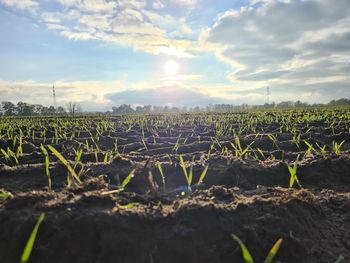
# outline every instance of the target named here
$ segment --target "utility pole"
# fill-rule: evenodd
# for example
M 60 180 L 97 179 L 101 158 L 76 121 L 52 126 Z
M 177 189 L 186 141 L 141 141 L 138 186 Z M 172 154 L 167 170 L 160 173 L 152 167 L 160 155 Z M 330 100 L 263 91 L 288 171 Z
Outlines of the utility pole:
M 57 106 L 56 104 L 56 100 L 55 87 L 53 83 L 53 100 L 55 110 Z
M 270 104 L 270 88 L 268 85 L 267 90 L 267 104 Z

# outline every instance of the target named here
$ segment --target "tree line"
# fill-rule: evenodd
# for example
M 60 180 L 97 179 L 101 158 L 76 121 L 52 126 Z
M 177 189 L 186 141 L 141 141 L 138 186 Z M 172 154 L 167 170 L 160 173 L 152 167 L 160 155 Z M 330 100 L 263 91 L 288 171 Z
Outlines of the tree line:
M 138 106 L 134 109 L 131 105 L 127 104 L 123 104 L 117 107 L 116 106 L 112 107 L 112 111 L 108 113 L 119 114 L 142 113 L 155 113 L 178 112 L 225 112 L 238 110 L 257 109 L 289 108 L 303 108 L 314 107 L 337 106 L 350 106 L 350 99 L 343 98 L 338 100 L 333 100 L 326 104 L 310 104 L 306 102 L 296 101 L 283 101 L 279 103 L 275 103 L 273 102 L 269 104 L 266 103 L 262 105 L 255 105 L 243 104 L 239 105 L 225 104 L 211 104 L 204 107 L 194 106 L 196 107 L 183 107 L 157 106 L 148 105 L 142 106 Z
M 9 116 L 28 116 L 45 115 L 70 114 L 74 114 L 82 111 L 81 106 L 76 102 L 69 102 L 66 108 L 62 106 L 55 107 L 51 106 L 47 107 L 40 104 L 31 104 L 21 101 L 16 104 L 9 101 L 5 101 L 0 103 L 0 115 Z
M 223 112 L 240 110 L 255 109 L 289 108 L 302 108 L 313 107 L 336 106 L 350 106 L 350 99 L 342 98 L 343 99 L 333 100 L 326 104 L 311 104 L 299 101 L 283 101 L 279 103 L 274 103 L 259 105 L 253 105 L 243 104 L 239 105 L 225 104 L 211 104 L 204 107 L 194 106 L 196 107 L 154 106 L 150 105 L 138 106 L 134 108 L 128 104 L 124 104 L 112 107 L 112 110 L 104 113 L 120 114 L 143 113 L 156 113 L 179 112 Z M 73 115 L 82 112 L 82 108 L 78 102 L 69 102 L 66 107 L 58 106 L 59 107 L 49 106 L 49 107 L 38 104 L 31 104 L 19 101 L 17 104 L 7 101 L 0 103 L 0 115 L 9 116 L 25 116 L 46 115 L 69 114 Z

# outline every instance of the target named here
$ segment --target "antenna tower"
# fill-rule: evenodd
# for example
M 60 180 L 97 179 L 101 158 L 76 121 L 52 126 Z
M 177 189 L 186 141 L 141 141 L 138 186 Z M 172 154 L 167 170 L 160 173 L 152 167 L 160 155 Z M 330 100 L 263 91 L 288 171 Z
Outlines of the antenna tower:
M 55 110 L 57 106 L 56 104 L 56 100 L 55 87 L 53 83 L 53 100 Z

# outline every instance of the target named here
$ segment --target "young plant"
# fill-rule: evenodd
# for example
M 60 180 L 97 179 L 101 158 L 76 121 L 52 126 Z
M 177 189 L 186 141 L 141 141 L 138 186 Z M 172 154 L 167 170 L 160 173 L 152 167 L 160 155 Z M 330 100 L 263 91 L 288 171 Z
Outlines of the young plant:
M 201 185 L 203 182 L 208 170 L 209 166 L 210 165 L 206 165 L 197 183 L 197 187 Z
M 80 184 L 82 183 L 79 177 L 76 173 L 75 171 L 67 160 L 53 147 L 53 146 L 49 145 L 47 146 L 52 153 L 65 165 L 69 173 L 68 174 L 67 179 L 68 187 L 70 188 L 72 184 L 72 181 L 74 184 L 74 179 Z
M 118 194 L 123 191 L 124 191 L 125 187 L 128 185 L 131 180 L 135 175 L 135 169 L 131 171 L 128 175 L 122 182 L 118 189 L 110 191 L 100 193 L 103 195 L 114 194 Z
M 0 190 L 0 199 L 6 199 L 14 197 L 13 196 L 11 193 L 4 190 Z
M 323 156 L 324 155 L 326 154 L 326 146 L 328 145 L 324 145 L 322 148 L 317 142 L 316 144 L 319 149 L 319 150 Z
M 341 153 L 341 147 L 345 142 L 345 140 L 343 140 L 339 145 L 337 142 L 333 141 L 332 146 L 333 144 L 333 151 L 336 155 L 340 155 Z
M 248 152 L 251 147 L 254 143 L 254 141 L 250 143 L 247 147 L 243 149 L 241 145 L 240 140 L 238 135 L 234 134 L 234 143 L 231 143 L 232 148 L 235 150 L 235 156 L 239 158 L 243 158 Z
M 273 134 L 267 134 L 268 138 L 272 141 L 273 145 L 274 146 L 278 149 L 280 149 L 280 146 L 279 148 L 278 142 L 276 138 Z
M 166 190 L 165 185 L 165 176 L 160 162 L 159 164 L 158 162 L 157 167 L 158 169 L 162 179 L 163 189 L 164 194 Z
M 17 159 L 18 157 L 22 157 L 23 155 L 23 151 L 22 147 L 23 143 L 23 138 L 22 133 L 19 140 L 19 144 L 17 148 L 16 155 Z
M 262 150 L 263 149 L 257 148 L 258 153 L 262 156 L 263 159 L 267 159 L 266 158 Z
M 104 156 L 103 164 L 104 162 L 104 164 L 108 164 L 109 162 L 109 152 L 106 152 Z
M 19 161 L 16 155 L 13 151 L 8 148 L 7 151 L 9 156 L 11 156 L 15 162 L 15 163 L 18 167 L 19 164 Z
M 240 239 L 236 235 L 232 234 L 232 238 L 238 243 L 241 249 L 243 258 L 245 263 L 254 263 L 254 261 L 248 249 Z M 264 263 L 272 263 L 272 261 L 276 255 L 283 241 L 283 239 L 279 238 L 270 250 L 267 256 L 264 261 Z
M 50 173 L 49 166 L 49 156 L 47 151 L 45 147 L 41 144 L 40 148 L 42 151 L 45 157 L 45 161 L 46 175 L 48 179 L 48 187 L 51 192 L 51 184 L 52 186 Z
M 180 166 L 182 167 L 184 175 L 186 179 L 188 186 L 188 191 L 190 192 L 192 191 L 191 187 L 192 183 L 192 178 L 193 164 L 190 169 L 190 173 L 188 173 L 183 159 L 182 155 L 179 156 L 180 162 Z M 194 157 L 193 158 L 194 160 Z
M 289 188 L 293 188 L 295 182 L 297 183 L 300 188 L 302 188 L 302 187 L 297 176 L 297 171 L 298 163 L 297 165 L 299 158 L 299 154 L 295 162 L 294 163 L 293 167 L 288 164 L 287 164 L 290 175 Z
M 308 148 L 305 153 L 305 156 L 310 156 L 312 152 L 315 152 L 317 155 L 317 150 L 313 147 L 314 146 L 305 140 L 304 141 L 305 144 Z
M 19 165 L 19 162 L 16 156 L 13 151 L 12 151 L 8 148 L 7 147 L 7 152 L 3 149 L 1 148 L 0 150 L 1 152 L 4 156 L 7 163 L 7 164 L 12 165 Z
M 45 218 L 45 214 L 43 212 L 38 219 L 34 228 L 27 242 L 21 257 L 21 263 L 27 263 L 30 257 L 35 242 L 39 227 Z

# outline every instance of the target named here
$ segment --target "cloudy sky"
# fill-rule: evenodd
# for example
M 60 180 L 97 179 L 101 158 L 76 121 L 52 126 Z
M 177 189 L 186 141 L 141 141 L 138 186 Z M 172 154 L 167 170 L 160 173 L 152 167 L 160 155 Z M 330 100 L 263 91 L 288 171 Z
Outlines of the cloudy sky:
M 68 101 L 79 101 L 85 110 L 105 110 L 122 103 L 140 105 L 144 104 L 190 106 L 218 103 L 240 104 L 245 103 L 264 103 L 266 99 L 266 86 L 270 87 L 272 101 L 299 100 L 310 102 L 327 102 L 333 98 L 350 97 L 350 0 L 215 0 L 53 0 L 0 0 L 0 100 L 22 101 L 52 105 L 52 83 L 56 84 L 57 104 L 66 105 Z

